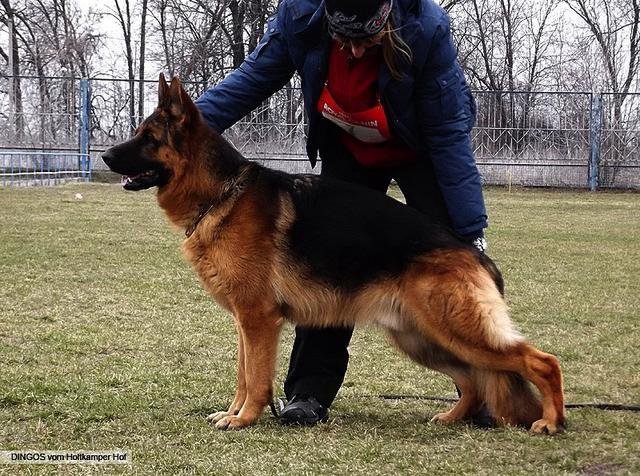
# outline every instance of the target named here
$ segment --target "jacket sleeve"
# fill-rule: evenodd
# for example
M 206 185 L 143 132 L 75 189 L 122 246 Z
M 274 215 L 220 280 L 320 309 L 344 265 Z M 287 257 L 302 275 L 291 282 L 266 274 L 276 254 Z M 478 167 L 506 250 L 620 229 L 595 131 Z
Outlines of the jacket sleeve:
M 282 2 L 278 12 L 268 21 L 266 33 L 254 50 L 239 67 L 224 78 L 220 83 L 209 89 L 197 99 L 196 104 L 209 126 L 221 133 L 257 107 L 260 103 L 284 86 L 294 73 L 294 68 L 285 39 L 281 33 L 282 22 L 286 21 L 286 2 Z
M 456 57 L 457 51 L 452 41 L 448 17 L 445 15 L 441 24 L 437 27 L 430 51 L 416 83 L 416 98 L 420 119 L 420 131 L 425 151 L 432 160 L 437 179 L 455 229 L 460 234 L 466 236 L 482 236 L 482 230 L 487 227 L 487 216 L 482 191 L 481 179 L 473 154 L 470 133 L 475 121 L 475 103 Z

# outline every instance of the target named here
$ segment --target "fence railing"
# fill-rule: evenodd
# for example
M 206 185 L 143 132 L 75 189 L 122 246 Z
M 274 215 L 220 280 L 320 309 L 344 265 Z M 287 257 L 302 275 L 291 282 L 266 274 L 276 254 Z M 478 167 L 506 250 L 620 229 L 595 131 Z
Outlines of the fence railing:
M 611 187 L 640 188 L 640 94 L 624 94 L 577 92 L 474 91 L 478 107 L 477 122 L 472 134 L 475 154 L 484 182 L 495 184 L 509 183 L 536 186 L 561 186 L 598 188 Z M 128 80 L 101 78 L 85 79 L 58 77 L 44 78 L 23 76 L 0 78 L 0 152 L 14 161 L 0 160 L 0 179 L 4 185 L 14 177 L 35 173 L 34 163 L 53 163 L 64 153 L 75 157 L 77 179 L 91 179 L 91 170 L 105 167 L 98 154 L 108 147 L 129 137 L 136 125 L 155 108 L 157 100 L 157 81 L 142 81 L 142 97 L 138 97 L 139 81 L 132 85 Z M 310 172 L 305 153 L 306 123 L 300 91 L 294 80 L 224 134 L 247 157 L 287 171 Z M 185 87 L 194 98 L 202 93 L 207 85 L 186 82 Z M 19 105 L 15 95 L 6 94 L 19 83 Z M 59 169 L 68 169 L 66 161 Z
M 590 119 L 590 105 L 592 98 L 591 93 L 550 92 L 476 91 L 474 95 L 478 106 L 477 122 L 472 134 L 476 158 L 486 183 L 514 183 L 527 185 L 588 187 L 589 152 L 591 144 Z
M 601 97 L 602 104 L 600 121 L 601 125 L 599 147 L 600 145 L 599 182 L 602 186 L 614 186 L 619 183 L 638 182 L 640 173 L 640 93 L 628 94 L 621 94 L 603 93 Z
M 14 186 L 55 185 L 72 181 L 90 181 L 92 173 L 89 160 L 86 155 L 73 152 L 57 151 L 51 152 L 19 150 L 0 150 L 0 183 L 3 187 Z

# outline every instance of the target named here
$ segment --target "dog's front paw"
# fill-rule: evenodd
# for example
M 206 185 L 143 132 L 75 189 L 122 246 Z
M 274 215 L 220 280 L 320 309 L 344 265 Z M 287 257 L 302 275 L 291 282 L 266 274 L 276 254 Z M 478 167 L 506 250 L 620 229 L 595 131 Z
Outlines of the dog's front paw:
M 539 434 L 547 434 L 552 435 L 562 433 L 566 430 L 562 424 L 556 424 L 544 419 L 541 419 L 534 422 L 531 427 L 531 432 Z
M 219 411 L 208 415 L 206 418 L 207 421 L 212 424 L 216 423 L 226 416 L 232 415 L 233 414 L 228 411 Z
M 220 418 L 215 424 L 215 428 L 220 430 L 239 429 L 249 426 L 254 422 L 234 415 L 228 415 Z M 218 413 L 223 413 L 222 411 Z

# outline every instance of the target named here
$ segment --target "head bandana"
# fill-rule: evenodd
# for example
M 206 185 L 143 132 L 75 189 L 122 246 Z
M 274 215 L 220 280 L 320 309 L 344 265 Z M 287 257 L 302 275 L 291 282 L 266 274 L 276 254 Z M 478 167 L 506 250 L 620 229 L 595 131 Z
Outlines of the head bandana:
M 329 32 L 331 34 L 337 34 L 344 37 L 354 39 L 364 39 L 375 35 L 381 31 L 386 23 L 392 9 L 393 4 L 393 0 L 383 1 L 373 16 L 365 17 L 357 13 L 347 14 L 337 9 L 337 6 L 332 14 L 328 8 L 325 9 Z

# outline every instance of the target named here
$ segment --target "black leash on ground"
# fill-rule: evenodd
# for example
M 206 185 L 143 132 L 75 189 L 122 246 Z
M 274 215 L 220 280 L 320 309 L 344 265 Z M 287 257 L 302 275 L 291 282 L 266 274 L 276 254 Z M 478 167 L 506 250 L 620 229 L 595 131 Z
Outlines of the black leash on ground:
M 592 408 L 611 411 L 627 411 L 640 412 L 640 405 L 615 404 L 613 403 L 568 403 L 564 405 L 567 408 Z M 457 398 L 435 397 L 420 395 L 413 395 L 382 394 L 378 395 L 362 395 L 355 398 L 376 398 L 386 400 L 423 400 L 449 402 L 455 402 L 459 400 Z
M 439 397 L 420 395 L 386 394 L 380 394 L 378 395 L 356 395 L 346 398 L 368 399 L 375 398 L 385 400 L 421 400 L 445 402 L 457 402 L 458 398 Z M 634 405 L 607 403 L 567 403 L 564 407 L 570 409 L 591 408 L 609 411 L 625 411 L 640 412 L 640 405 Z M 269 406 L 274 417 L 279 418 L 280 414 L 286 403 L 285 398 L 279 398 L 275 401 L 270 401 Z

